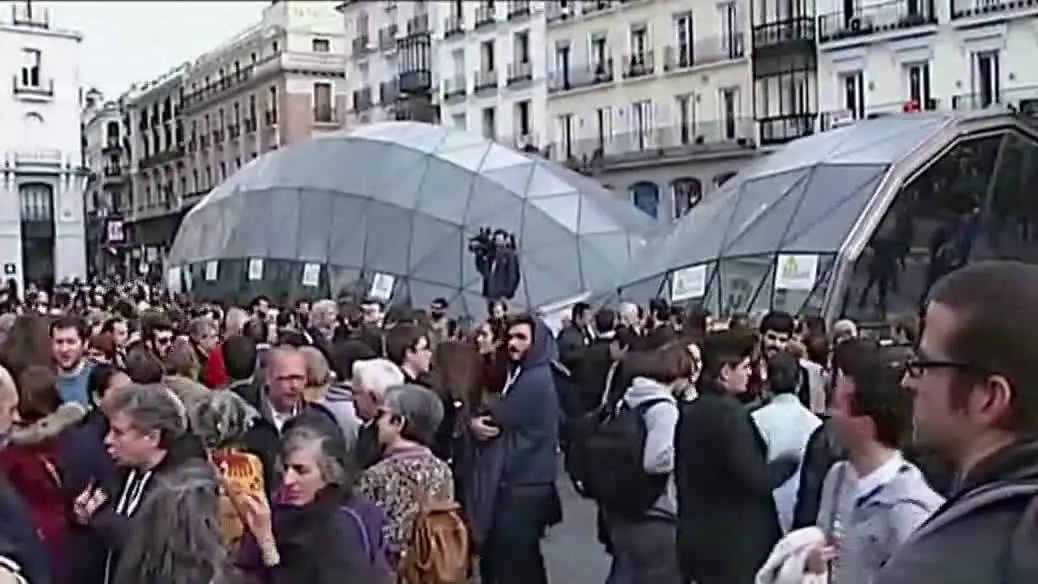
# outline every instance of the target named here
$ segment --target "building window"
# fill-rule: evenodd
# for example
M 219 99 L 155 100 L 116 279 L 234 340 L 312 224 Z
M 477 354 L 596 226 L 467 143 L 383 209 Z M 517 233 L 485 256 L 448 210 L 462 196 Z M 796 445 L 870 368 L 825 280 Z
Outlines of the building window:
M 691 66 L 692 62 L 692 37 L 693 33 L 691 12 L 687 12 L 675 16 L 673 24 L 676 44 L 674 48 L 676 63 L 677 66 L 683 68 Z
M 634 184 L 630 188 L 630 193 L 634 206 L 654 219 L 658 218 L 660 198 L 659 188 L 654 182 L 643 181 Z
M 556 129 L 559 142 L 561 146 L 559 154 L 565 160 L 573 159 L 574 135 L 574 130 L 575 122 L 573 114 L 561 114 L 556 119 Z
M 919 63 L 906 66 L 906 70 L 908 90 L 908 99 L 916 104 L 922 109 L 928 109 L 931 98 L 930 75 L 930 70 L 929 63 Z
M 842 103 L 845 111 L 850 112 L 854 119 L 861 119 L 865 117 L 863 72 L 859 71 L 840 74 L 840 87 L 843 93 L 843 98 Z
M 736 3 L 730 0 L 717 4 L 717 9 L 719 28 L 721 35 L 721 46 L 723 51 L 730 57 L 741 57 L 741 44 L 739 38 L 741 35 L 741 28 Z
M 690 94 L 675 96 L 675 107 L 677 112 L 678 136 L 682 145 L 686 145 L 691 144 L 696 138 L 695 129 L 696 122 L 694 97 Z
M 643 23 L 639 23 L 631 26 L 630 31 L 630 50 L 632 59 L 637 59 L 639 64 L 644 65 L 644 60 L 649 48 L 648 27 Z
M 356 33 L 358 37 L 363 37 L 368 36 L 369 22 L 369 18 L 366 13 L 362 13 L 357 16 L 356 23 Z
M 467 115 L 464 112 L 455 114 L 451 115 L 452 124 L 455 129 L 463 130 L 467 129 Z
M 609 54 L 607 36 L 603 33 L 594 33 L 591 38 L 590 42 L 591 46 L 591 58 L 594 71 L 599 72 L 604 72 L 606 68 L 609 58 Z
M 313 94 L 314 98 L 313 105 L 313 114 L 315 122 L 333 122 L 334 116 L 332 101 L 332 87 L 331 83 L 323 82 L 316 82 L 313 87 Z
M 513 38 L 513 57 L 515 62 L 524 64 L 530 61 L 529 31 L 521 31 L 516 33 Z
M 524 100 L 515 103 L 515 116 L 516 132 L 519 137 L 527 138 L 531 136 L 532 132 L 532 112 L 530 100 Z
M 312 52 L 316 52 L 325 53 L 330 52 L 330 42 L 328 39 L 318 38 L 314 38 L 312 41 Z
M 673 218 L 677 220 L 686 214 L 701 201 L 703 189 L 701 181 L 693 177 L 684 177 L 673 180 L 670 185 L 671 189 Z
M 489 40 L 482 43 L 480 48 L 481 56 L 481 63 L 482 71 L 495 71 L 495 59 L 494 40 Z
M 724 138 L 727 140 L 732 140 L 737 138 L 738 116 L 739 88 L 725 88 L 720 90 L 720 98 L 721 118 L 723 125 Z
M 636 146 L 638 150 L 644 150 L 652 147 L 654 107 L 651 100 L 644 100 L 632 104 L 630 121 L 631 125 L 631 130 L 636 140 Z
M 23 49 L 23 63 L 21 69 L 21 82 L 24 87 L 41 87 L 41 74 L 42 52 L 38 49 Z
M 496 140 L 496 111 L 495 107 L 487 107 L 482 110 L 482 134 L 484 138 L 491 140 Z
M 273 124 L 277 123 L 278 117 L 278 89 L 276 85 L 269 88 L 268 115 L 268 123 Z
M 611 141 L 613 136 L 612 119 L 612 108 L 608 106 L 596 108 L 595 113 L 596 147 L 596 154 L 604 156 L 607 144 Z
M 1000 63 L 998 51 L 973 52 L 971 63 L 974 107 L 984 108 L 997 103 L 1001 103 L 1000 86 Z

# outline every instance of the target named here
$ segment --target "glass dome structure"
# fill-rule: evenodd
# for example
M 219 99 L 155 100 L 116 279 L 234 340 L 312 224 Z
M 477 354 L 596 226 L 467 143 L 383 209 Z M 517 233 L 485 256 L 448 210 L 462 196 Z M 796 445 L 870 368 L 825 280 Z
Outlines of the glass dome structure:
M 468 132 L 412 122 L 387 122 L 323 136 L 261 156 L 219 186 L 185 216 L 169 255 L 168 276 L 197 296 L 224 298 L 264 294 L 274 297 L 386 296 L 421 307 L 439 296 L 450 301 L 454 312 L 473 315 L 485 312 L 484 279 L 476 264 L 473 239 L 482 227 L 514 235 L 520 275 L 511 304 L 531 308 L 615 284 L 618 274 L 656 228 L 651 220 L 595 182 L 547 160 L 520 153 Z
M 856 260 L 875 257 L 875 234 L 891 231 L 895 218 L 887 219 L 896 208 L 908 235 L 895 245 L 900 251 L 882 286 L 884 299 L 890 289 L 896 288 L 897 272 L 905 273 L 903 288 L 915 311 L 926 286 L 908 281 L 914 252 L 926 252 L 929 236 L 956 214 L 939 195 L 966 174 L 973 177 L 983 174 L 988 183 L 976 185 L 962 207 L 974 210 L 1010 179 L 997 180 L 990 161 L 1004 139 L 1033 145 L 1031 123 L 1000 110 L 972 114 L 930 113 L 895 115 L 870 119 L 795 141 L 760 159 L 728 182 L 718 194 L 697 206 L 670 231 L 650 241 L 621 277 L 619 286 L 602 295 L 608 299 L 643 302 L 652 297 L 666 297 L 676 304 L 698 303 L 717 314 L 748 313 L 774 309 L 837 318 L 842 315 L 860 317 L 849 298 L 867 286 L 860 273 L 872 271 Z M 975 143 L 986 136 L 995 136 L 993 147 L 978 148 Z M 1011 169 L 1012 181 L 1019 182 L 1019 169 Z

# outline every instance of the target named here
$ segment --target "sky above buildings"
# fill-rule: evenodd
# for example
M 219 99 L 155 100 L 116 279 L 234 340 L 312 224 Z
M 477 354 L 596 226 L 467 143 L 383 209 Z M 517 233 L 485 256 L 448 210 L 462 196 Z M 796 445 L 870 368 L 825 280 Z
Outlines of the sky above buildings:
M 79 30 L 84 36 L 81 53 L 80 83 L 85 87 L 97 87 L 110 99 L 114 99 L 132 84 L 154 79 L 184 61 L 189 61 L 217 47 L 241 31 L 260 20 L 263 9 L 270 1 L 120 1 L 34 2 L 34 5 L 46 6 L 50 13 L 52 25 L 58 28 Z

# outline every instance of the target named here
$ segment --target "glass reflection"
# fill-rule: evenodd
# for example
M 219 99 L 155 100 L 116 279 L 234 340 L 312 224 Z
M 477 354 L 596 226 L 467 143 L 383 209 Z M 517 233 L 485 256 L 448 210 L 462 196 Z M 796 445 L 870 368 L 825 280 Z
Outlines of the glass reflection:
M 997 135 L 961 141 L 899 192 L 855 265 L 852 282 L 844 301 L 844 316 L 870 322 L 917 314 L 932 284 L 942 276 L 968 263 L 981 231 L 981 211 L 994 184 L 995 169 L 1004 135 Z

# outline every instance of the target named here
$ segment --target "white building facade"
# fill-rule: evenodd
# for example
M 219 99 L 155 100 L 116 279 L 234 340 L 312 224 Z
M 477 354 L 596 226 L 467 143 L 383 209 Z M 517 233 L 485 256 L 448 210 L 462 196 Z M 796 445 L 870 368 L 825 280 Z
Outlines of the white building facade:
M 1038 55 L 1035 39 L 1038 32 L 1038 6 L 1005 0 L 954 0 L 945 3 L 932 0 L 896 0 L 864 7 L 846 6 L 840 0 L 823 0 L 818 3 L 819 88 L 821 111 L 838 122 L 900 111 L 907 107 L 948 110 L 979 109 L 998 104 L 1029 108 L 1038 95 L 1038 68 L 1031 63 Z
M 82 166 L 79 69 L 80 33 L 52 27 L 49 12 L 28 3 L 13 4 L 10 14 L 0 15 L 0 81 L 10 84 L 0 103 L 0 160 L 0 189 L 6 196 L 0 197 L 0 262 L 4 279 L 14 278 L 22 285 L 29 281 L 41 284 L 86 276 L 86 257 L 83 195 L 87 178 Z
M 124 109 L 121 101 L 106 101 L 98 90 L 90 90 L 85 94 L 82 115 L 82 129 L 83 167 L 88 174 L 84 195 L 84 204 L 87 264 L 89 273 L 100 274 L 116 269 L 120 263 L 115 250 L 125 242 L 124 226 L 121 210 L 127 206 L 130 188 L 128 170 L 130 161 L 124 154 L 129 141 L 124 126 Z
M 520 1 L 503 2 L 451 0 L 436 3 L 435 61 L 439 84 L 438 91 L 442 123 L 473 132 L 515 148 L 544 148 L 550 141 L 547 107 L 546 15 L 544 2 Z
M 637 207 L 653 217 L 668 221 L 679 217 L 755 155 L 757 133 L 753 117 L 752 82 L 747 34 L 748 17 L 742 0 L 698 1 L 658 0 L 548 2 L 546 20 L 549 77 L 547 106 L 551 136 L 550 155 L 556 160 L 594 172 L 601 166 L 616 170 L 626 165 L 638 168 L 622 176 L 631 184 L 611 184 L 615 190 L 628 192 Z M 672 174 L 681 165 L 679 173 L 663 181 L 649 179 L 662 174 L 654 167 L 670 166 L 663 174 Z M 639 173 L 646 179 L 635 180 Z

